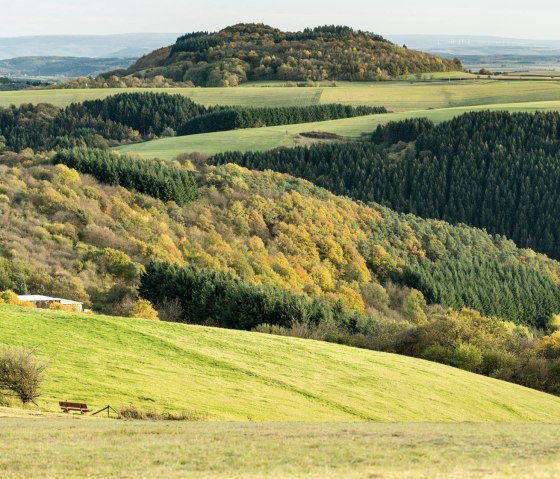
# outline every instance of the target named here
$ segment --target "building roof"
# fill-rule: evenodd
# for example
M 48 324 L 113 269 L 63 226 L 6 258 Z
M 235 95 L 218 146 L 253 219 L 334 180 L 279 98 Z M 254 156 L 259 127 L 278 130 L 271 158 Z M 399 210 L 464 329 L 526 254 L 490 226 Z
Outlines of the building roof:
M 65 299 L 61 298 L 57 298 L 40 295 L 18 295 L 18 299 L 28 302 L 56 301 L 64 305 L 79 305 L 83 304 L 83 303 Z
M 18 295 L 18 299 L 19 299 L 23 301 L 33 302 L 44 301 L 48 301 L 57 300 L 57 298 L 50 297 L 41 295 Z

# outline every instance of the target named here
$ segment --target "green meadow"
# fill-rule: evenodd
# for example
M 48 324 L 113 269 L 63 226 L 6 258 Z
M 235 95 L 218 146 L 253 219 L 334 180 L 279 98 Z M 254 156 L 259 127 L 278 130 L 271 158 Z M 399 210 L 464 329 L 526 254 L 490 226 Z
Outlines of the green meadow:
M 427 117 L 438 123 L 470 111 L 487 110 L 518 112 L 551 111 L 560 110 L 560 100 L 536 102 L 499 104 L 412 111 L 367 116 L 331 121 L 228 131 L 168 138 L 116 148 L 116 150 L 126 154 L 138 154 L 146 158 L 158 158 L 171 160 L 181 153 L 200 152 L 211 154 L 234 150 L 243 151 L 262 151 L 279 147 L 292 147 L 310 142 L 299 135 L 302 133 L 316 131 L 327 132 L 349 137 L 358 137 L 364 133 L 372 132 L 378 125 L 414 117 Z
M 195 102 L 209 106 L 218 105 L 255 106 L 290 106 L 318 104 L 324 88 L 278 88 L 254 89 L 228 88 L 139 88 L 77 89 L 29 90 L 0 92 L 0 107 L 5 107 L 11 104 L 34 103 L 50 103 L 60 107 L 66 106 L 74 102 L 81 102 L 94 99 L 102 99 L 115 94 L 137 92 L 163 92 L 171 94 L 179 94 L 189 97 Z
M 462 422 L 560 422 L 560 398 L 526 388 L 423 360 L 315 341 L 214 328 L 91 315 L 28 309 L 0 305 L 0 344 L 33 347 L 50 365 L 39 406 L 41 410 L 58 411 L 58 400 L 83 401 L 95 409 L 110 404 L 118 409 L 122 404 L 133 403 L 140 407 L 172 412 L 192 411 L 214 420 L 291 421 Z
M 546 81 L 484 80 L 460 81 L 442 81 L 414 82 L 403 81 L 362 83 L 339 82 L 337 87 L 291 87 L 273 86 L 259 87 L 267 84 L 251 84 L 247 87 L 231 88 L 115 89 L 87 89 L 29 90 L 0 92 L 0 106 L 25 103 L 50 103 L 60 106 L 91 99 L 102 98 L 119 93 L 138 91 L 165 92 L 185 95 L 197 102 L 206 105 L 271 106 L 288 106 L 309 105 L 323 103 L 340 103 L 356 105 L 384 106 L 390 111 L 400 111 L 491 104 L 560 100 L 560 82 L 555 80 Z

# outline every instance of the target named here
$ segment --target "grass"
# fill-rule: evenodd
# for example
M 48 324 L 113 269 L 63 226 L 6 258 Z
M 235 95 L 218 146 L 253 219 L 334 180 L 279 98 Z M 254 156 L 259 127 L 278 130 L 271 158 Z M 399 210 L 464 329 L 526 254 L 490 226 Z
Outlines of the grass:
M 85 402 L 94 409 L 110 404 L 117 407 L 124 403 L 135 403 L 140 407 L 172 412 L 194 411 L 211 419 L 269 421 L 375 421 L 398 422 L 427 421 L 450 422 L 467 421 L 532 422 L 558 422 L 560 418 L 560 398 L 511 384 L 422 360 L 320 342 L 237 331 L 130 319 L 25 309 L 0 304 L 0 344 L 21 345 L 38 348 L 41 356 L 51 362 L 40 405 L 42 409 L 56 411 L 60 400 Z
M 318 104 L 323 88 L 283 88 L 279 87 L 266 89 L 206 88 L 171 88 L 103 89 L 78 89 L 5 91 L 0 92 L 0 107 L 5 107 L 11 104 L 32 103 L 50 103 L 60 107 L 66 106 L 73 102 L 80 102 L 92 99 L 101 99 L 111 95 L 134 92 L 162 92 L 185 95 L 198 103 L 209 106 L 218 105 L 261 106 L 292 106 Z
M 314 131 L 322 131 L 350 137 L 358 137 L 365 132 L 372 132 L 378 125 L 413 117 L 428 117 L 437 123 L 447 120 L 469 111 L 480 110 L 537 111 L 560 110 L 560 101 L 543 101 L 545 102 L 515 103 L 462 107 L 428 110 L 420 110 L 368 116 L 339 120 L 282 126 L 247 129 L 169 138 L 120 147 L 116 150 L 126 154 L 134 153 L 146 158 L 152 158 L 157 157 L 162 159 L 171 160 L 181 153 L 198 151 L 210 154 L 233 150 L 246 151 L 261 151 L 281 147 L 289 147 L 308 143 L 309 139 L 302 139 L 299 133 Z
M 54 418 L 0 418 L 1 432 L 0 437 L 0 474 L 6 479 L 37 477 L 114 477 L 125 478 L 148 477 L 213 478 L 240 479 L 270 477 L 284 479 L 297 477 L 321 479 L 348 478 L 519 478 L 560 478 L 560 427 L 552 425 L 462 424 L 286 423 L 154 423 L 107 420 L 77 420 Z
M 364 83 L 339 82 L 337 87 L 286 88 L 280 86 L 236 88 L 187 88 L 165 89 L 134 89 L 134 91 L 165 91 L 170 93 L 186 95 L 195 101 L 207 105 L 276 106 L 292 106 L 325 103 L 342 103 L 356 105 L 384 106 L 393 111 L 401 111 L 491 104 L 560 100 L 560 82 L 551 80 L 502 81 L 484 80 L 462 81 L 449 81 L 443 80 L 432 82 L 409 82 L 405 81 Z M 7 106 L 13 104 L 46 102 L 61 106 L 76 102 L 132 91 L 131 89 L 88 89 L 68 90 L 31 90 L 0 92 L 0 106 Z
M 541 81 L 503 81 L 481 80 L 480 81 L 438 82 L 382 82 L 366 87 L 349 87 L 325 88 L 321 97 L 321 103 L 342 103 L 354 105 L 364 104 L 378 106 L 385 106 L 392 111 L 404 111 L 425 109 L 526 102 L 543 101 L 552 101 L 560 99 L 560 82 L 554 81 L 547 82 Z

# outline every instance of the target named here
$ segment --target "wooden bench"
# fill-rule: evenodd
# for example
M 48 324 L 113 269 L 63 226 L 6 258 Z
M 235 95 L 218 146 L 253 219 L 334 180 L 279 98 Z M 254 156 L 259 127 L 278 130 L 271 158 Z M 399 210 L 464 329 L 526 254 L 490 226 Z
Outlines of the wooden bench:
M 60 400 L 59 405 L 62 410 L 67 413 L 70 411 L 77 411 L 83 414 L 91 412 L 91 409 L 88 408 L 87 404 L 79 403 L 65 401 L 61 401 Z

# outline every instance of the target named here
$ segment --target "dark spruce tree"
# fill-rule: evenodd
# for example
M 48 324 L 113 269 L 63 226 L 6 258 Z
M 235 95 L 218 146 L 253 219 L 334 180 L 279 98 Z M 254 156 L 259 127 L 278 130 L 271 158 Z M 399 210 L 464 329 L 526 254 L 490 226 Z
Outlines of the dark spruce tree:
M 320 298 L 312 299 L 291 292 L 281 288 L 265 285 L 257 285 L 232 276 L 227 273 L 206 269 L 199 269 L 191 265 L 181 266 L 165 262 L 151 262 L 141 278 L 140 295 L 155 304 L 168 300 L 179 300 L 183 310 L 183 321 L 200 324 L 213 324 L 228 328 L 249 330 L 260 324 L 265 324 L 289 327 L 297 323 L 305 323 L 316 326 L 323 321 L 336 321 L 339 330 L 347 334 L 355 334 L 364 333 L 366 326 L 370 332 L 375 326 L 374 318 L 348 308 L 339 302 L 330 302 Z
M 53 163 L 61 163 L 82 173 L 91 174 L 103 183 L 131 188 L 164 201 L 174 201 L 180 206 L 198 197 L 196 180 L 192 174 L 167 163 L 160 162 L 153 160 L 135 159 L 125 156 L 118 155 L 108 151 L 80 148 L 72 148 L 74 149 L 59 151 L 53 159 Z
M 183 124 L 177 132 L 181 135 L 187 135 L 211 132 L 224 131 L 245 128 L 293 124 L 333 120 L 367 115 L 387 113 L 385 107 L 353 106 L 338 104 L 327 104 L 323 105 L 316 105 L 296 107 L 264 108 L 229 108 L 196 117 Z

